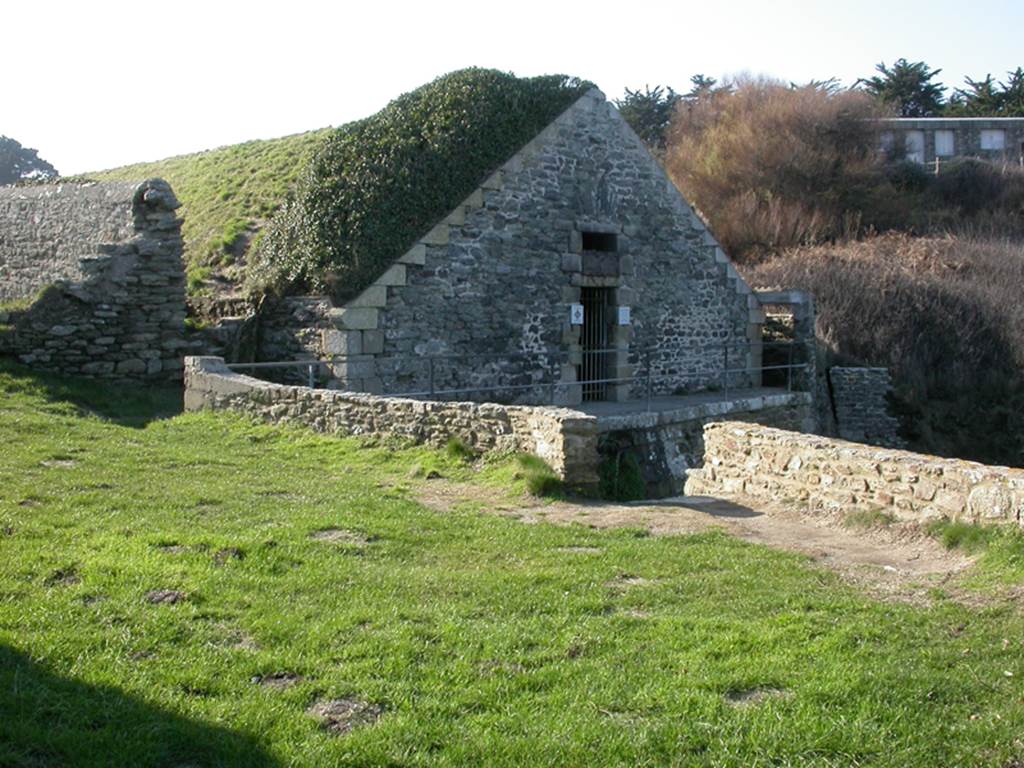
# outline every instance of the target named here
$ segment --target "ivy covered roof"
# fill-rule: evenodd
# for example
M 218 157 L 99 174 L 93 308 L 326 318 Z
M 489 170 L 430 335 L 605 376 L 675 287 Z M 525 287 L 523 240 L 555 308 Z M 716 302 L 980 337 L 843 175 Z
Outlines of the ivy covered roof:
M 373 116 L 331 130 L 301 173 L 291 200 L 276 214 L 249 257 L 249 287 L 260 293 L 330 292 L 342 300 L 357 294 L 497 169 L 594 85 L 563 75 L 522 78 L 495 70 L 473 68 L 452 72 L 398 98 Z

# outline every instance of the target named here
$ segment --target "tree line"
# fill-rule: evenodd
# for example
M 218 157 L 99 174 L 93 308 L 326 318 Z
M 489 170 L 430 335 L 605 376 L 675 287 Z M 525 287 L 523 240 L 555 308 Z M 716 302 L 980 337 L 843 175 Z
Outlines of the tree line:
M 844 89 L 838 79 L 814 80 L 804 84 L 791 83 L 792 89 L 809 88 L 834 94 L 844 90 L 860 91 L 873 97 L 881 105 L 902 117 L 1024 117 L 1024 68 L 1019 67 L 1007 73 L 1005 79 L 999 81 L 990 73 L 980 80 L 965 78 L 964 87 L 951 90 L 936 79 L 943 70 L 930 68 L 924 61 L 913 62 L 901 57 L 890 66 L 883 62 L 876 64 L 874 76 L 859 79 L 848 89 Z M 679 105 L 692 105 L 708 96 L 732 90 L 735 86 L 698 73 L 690 78 L 690 89 L 682 94 L 667 86 L 646 87 L 637 90 L 625 89 L 624 97 L 614 102 L 624 117 L 648 145 L 663 151 L 669 124 Z

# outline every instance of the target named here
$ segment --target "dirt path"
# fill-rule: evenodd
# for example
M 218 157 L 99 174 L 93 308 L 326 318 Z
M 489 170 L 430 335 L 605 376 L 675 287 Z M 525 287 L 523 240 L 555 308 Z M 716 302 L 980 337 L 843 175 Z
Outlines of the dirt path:
M 847 529 L 838 518 L 806 515 L 781 506 L 752 508 L 738 501 L 703 497 L 682 497 L 653 501 L 624 503 L 578 501 L 538 504 L 532 499 L 510 499 L 500 491 L 438 479 L 426 482 L 414 492 L 421 503 L 440 512 L 469 504 L 486 512 L 512 517 L 527 523 L 580 524 L 594 528 L 637 527 L 647 529 L 654 535 L 688 534 L 718 528 L 746 541 L 804 554 L 879 598 L 925 604 L 931 602 L 930 591 L 939 586 L 956 599 L 971 603 L 981 602 L 979 596 L 955 588 L 955 577 L 971 565 L 973 559 L 945 548 L 913 527 L 895 525 L 880 529 Z

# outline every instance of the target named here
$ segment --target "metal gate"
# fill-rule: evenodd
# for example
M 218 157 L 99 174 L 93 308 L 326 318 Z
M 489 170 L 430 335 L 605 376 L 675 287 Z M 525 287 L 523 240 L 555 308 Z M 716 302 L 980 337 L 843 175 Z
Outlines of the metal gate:
M 589 288 L 583 287 L 581 291 L 581 300 L 584 310 L 583 324 L 581 330 L 582 361 L 578 369 L 578 380 L 582 385 L 582 397 L 584 401 L 607 400 L 610 363 L 610 332 L 611 288 Z

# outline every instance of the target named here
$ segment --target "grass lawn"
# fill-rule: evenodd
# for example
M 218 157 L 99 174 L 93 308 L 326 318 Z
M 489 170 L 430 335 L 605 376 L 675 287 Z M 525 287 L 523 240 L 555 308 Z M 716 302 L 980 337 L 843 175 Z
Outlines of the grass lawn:
M 424 467 L 461 480 L 474 472 L 456 453 L 376 447 L 209 414 L 150 418 L 173 407 L 171 396 L 46 382 L 0 368 L 0 766 L 640 765 L 645 766 L 1020 766 L 1024 760 L 1024 619 L 1015 607 L 967 608 L 938 595 L 930 608 L 874 602 L 801 557 L 740 542 L 720 533 L 654 538 L 637 531 L 529 525 L 466 509 L 442 515 L 415 503 L 413 490 Z M 315 715 L 318 703 L 343 700 L 336 722 L 355 726 L 345 734 L 327 729 Z M 522 489 L 507 463 L 482 467 L 480 481 Z

